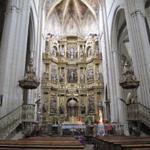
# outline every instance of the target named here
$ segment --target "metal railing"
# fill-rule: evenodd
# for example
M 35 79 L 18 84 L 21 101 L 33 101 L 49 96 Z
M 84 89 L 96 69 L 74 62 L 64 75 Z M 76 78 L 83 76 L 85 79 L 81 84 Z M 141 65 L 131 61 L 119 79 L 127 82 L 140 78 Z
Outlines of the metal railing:
M 147 107 L 142 104 L 138 103 L 134 103 L 127 106 L 127 108 L 128 120 L 131 121 L 140 121 L 149 127 L 150 125 L 150 108 Z

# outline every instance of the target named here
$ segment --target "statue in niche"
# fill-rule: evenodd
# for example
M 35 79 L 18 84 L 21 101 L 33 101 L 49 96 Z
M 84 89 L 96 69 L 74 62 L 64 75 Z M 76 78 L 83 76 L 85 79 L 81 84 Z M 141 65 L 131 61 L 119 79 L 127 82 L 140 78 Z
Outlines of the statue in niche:
M 59 107 L 59 112 L 60 114 L 64 114 L 64 107 L 62 103 L 61 103 Z
M 81 114 L 85 114 L 86 112 L 86 108 L 84 104 L 82 103 L 80 107 L 81 113 Z
M 52 96 L 50 102 L 50 113 L 54 113 L 53 114 L 57 113 L 57 97 L 56 96 Z
M 88 100 L 89 104 L 88 105 L 88 113 L 94 113 L 95 111 L 94 97 L 92 96 L 90 96 Z

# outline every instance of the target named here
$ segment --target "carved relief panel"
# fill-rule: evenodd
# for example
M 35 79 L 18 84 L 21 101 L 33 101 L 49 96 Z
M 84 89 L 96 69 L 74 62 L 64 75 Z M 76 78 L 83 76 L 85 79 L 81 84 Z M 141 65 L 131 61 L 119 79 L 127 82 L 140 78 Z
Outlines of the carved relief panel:
M 87 69 L 87 81 L 89 82 L 94 80 L 94 71 L 92 66 L 89 66 Z
M 68 83 L 77 83 L 78 79 L 77 73 L 77 69 L 75 68 L 69 68 L 67 71 L 67 79 Z

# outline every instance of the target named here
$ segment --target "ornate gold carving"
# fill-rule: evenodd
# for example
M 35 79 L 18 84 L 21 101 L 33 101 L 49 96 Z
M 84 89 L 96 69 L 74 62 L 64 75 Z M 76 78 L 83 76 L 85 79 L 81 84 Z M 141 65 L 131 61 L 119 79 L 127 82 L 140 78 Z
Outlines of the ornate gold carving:
M 49 91 L 47 95 L 48 95 L 48 103 L 45 102 L 45 105 L 49 104 L 49 110 L 46 112 L 47 114 L 43 121 L 46 121 L 50 123 L 54 123 L 52 118 L 55 116 L 62 118 L 60 122 L 69 121 L 74 122 L 79 120 L 83 122 L 85 121 L 85 117 L 87 114 L 92 115 L 89 117 L 94 117 L 98 109 L 97 104 L 97 100 L 101 99 L 100 95 L 103 94 L 103 76 L 100 70 L 101 60 L 101 53 L 99 53 L 98 48 L 94 45 L 98 44 L 96 39 L 95 41 L 95 36 L 91 36 L 88 40 L 75 36 L 70 36 L 59 39 L 55 39 L 54 37 L 49 39 L 50 47 L 47 47 L 47 49 L 43 55 L 43 61 L 45 65 L 49 64 L 48 67 L 43 74 L 42 83 L 42 87 L 43 93 Z M 57 55 L 55 54 L 50 55 L 55 45 L 57 48 Z M 57 77 L 57 82 L 51 79 L 56 79 Z M 73 113 L 76 116 L 72 116 Z M 45 56 L 48 54 L 48 57 Z M 43 99 L 44 102 L 44 96 Z

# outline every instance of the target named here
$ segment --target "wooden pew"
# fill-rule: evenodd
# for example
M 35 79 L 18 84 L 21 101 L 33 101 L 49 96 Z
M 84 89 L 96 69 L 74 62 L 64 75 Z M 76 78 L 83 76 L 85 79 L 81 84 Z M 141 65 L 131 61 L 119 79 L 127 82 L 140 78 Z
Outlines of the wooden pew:
M 53 139 L 51 138 L 38 138 L 33 140 L 31 139 L 15 140 L 0 140 L 0 150 L 9 150 L 13 149 L 20 150 L 33 150 L 38 149 L 43 150 L 47 149 L 52 150 L 61 150 L 59 149 L 66 150 L 83 150 L 84 148 L 84 146 L 80 144 L 80 142 L 75 139 L 71 138 L 64 138 L 58 137 Z
M 127 145 L 129 149 L 129 145 L 132 145 L 132 148 L 133 147 L 134 147 L 133 145 L 136 145 L 137 145 L 137 147 L 142 148 L 141 146 L 145 145 L 146 147 L 146 144 L 150 144 L 150 137 L 135 137 L 129 136 L 131 137 L 123 136 L 106 136 L 102 137 L 97 137 L 93 140 L 95 140 L 94 143 L 95 150 L 121 150 L 126 148 L 126 149 L 128 148 L 124 145 Z M 141 145 L 138 146 L 137 144 L 137 143 Z M 135 147 L 136 148 L 136 146 Z
M 122 144 L 121 146 L 122 150 L 132 150 L 136 148 L 149 148 L 149 150 L 150 150 L 150 144 L 123 144 L 125 145 Z

